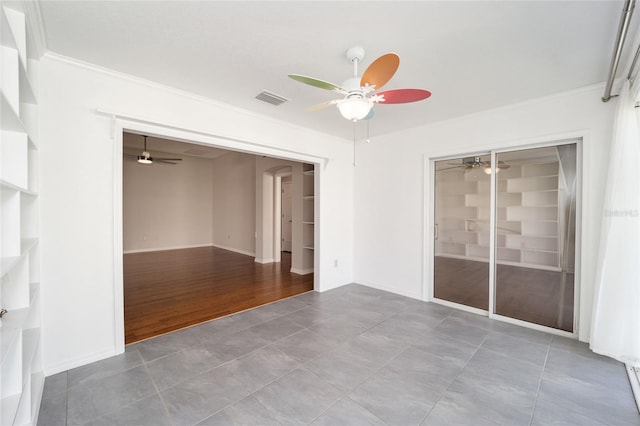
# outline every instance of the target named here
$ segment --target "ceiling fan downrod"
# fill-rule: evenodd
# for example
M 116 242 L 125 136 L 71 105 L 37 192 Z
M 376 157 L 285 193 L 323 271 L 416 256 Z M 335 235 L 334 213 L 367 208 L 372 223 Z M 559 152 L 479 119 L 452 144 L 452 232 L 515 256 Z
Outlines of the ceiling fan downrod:
M 354 69 L 354 77 L 358 77 L 358 64 L 364 57 L 365 53 L 364 48 L 357 46 L 351 48 L 346 51 L 345 55 L 348 60 L 353 63 Z

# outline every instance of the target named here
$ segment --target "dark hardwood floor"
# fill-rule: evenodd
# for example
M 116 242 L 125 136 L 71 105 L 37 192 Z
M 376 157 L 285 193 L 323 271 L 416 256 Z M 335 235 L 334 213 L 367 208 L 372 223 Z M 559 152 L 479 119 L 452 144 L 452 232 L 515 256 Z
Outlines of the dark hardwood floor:
M 574 276 L 573 272 L 565 275 L 564 291 L 562 284 L 562 274 L 558 272 L 507 265 L 498 265 L 496 273 L 496 292 L 495 306 L 497 314 L 567 331 L 573 331 Z M 435 280 L 434 293 L 435 297 L 488 311 L 489 289 L 489 266 L 487 262 L 482 262 L 436 256 L 434 264 Z
M 257 264 L 252 257 L 212 247 L 124 254 L 124 279 L 125 343 L 131 343 L 244 310 L 298 294 L 313 290 L 313 274 L 299 275 L 290 273 L 291 254 L 283 252 L 281 263 Z

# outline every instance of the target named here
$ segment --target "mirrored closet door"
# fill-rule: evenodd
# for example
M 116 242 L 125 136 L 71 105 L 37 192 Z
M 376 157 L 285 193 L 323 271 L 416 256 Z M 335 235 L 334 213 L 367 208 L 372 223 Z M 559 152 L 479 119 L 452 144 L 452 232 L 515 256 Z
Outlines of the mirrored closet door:
M 533 149 L 508 151 L 436 161 L 434 183 L 434 298 L 486 311 L 492 315 L 507 317 L 569 332 L 574 331 L 577 197 L 577 141 Z

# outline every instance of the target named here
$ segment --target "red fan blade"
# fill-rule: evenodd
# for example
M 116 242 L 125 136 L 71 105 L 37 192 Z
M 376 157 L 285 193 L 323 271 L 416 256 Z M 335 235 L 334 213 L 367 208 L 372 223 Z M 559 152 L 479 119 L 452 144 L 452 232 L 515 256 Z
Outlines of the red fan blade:
M 380 102 L 380 104 L 392 104 L 409 103 L 419 101 L 426 99 L 431 96 L 431 92 L 423 89 L 396 89 L 394 90 L 390 90 L 377 93 L 377 95 L 384 95 L 384 101 Z
M 399 56 L 394 53 L 389 53 L 377 58 L 365 71 L 361 79 L 360 85 L 363 87 L 366 85 L 374 86 L 377 91 L 392 78 L 399 66 Z

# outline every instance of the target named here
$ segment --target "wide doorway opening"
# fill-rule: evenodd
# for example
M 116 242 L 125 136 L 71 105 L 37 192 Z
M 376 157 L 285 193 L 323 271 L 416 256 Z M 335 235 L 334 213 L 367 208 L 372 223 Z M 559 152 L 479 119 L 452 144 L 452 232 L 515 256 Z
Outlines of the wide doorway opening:
M 433 211 L 434 225 L 433 252 L 433 299 L 439 302 L 540 329 L 575 334 L 577 306 L 576 244 L 579 215 L 579 172 L 578 168 L 579 140 L 571 140 L 537 148 L 480 153 L 434 161 Z
M 122 190 L 122 218 L 124 326 L 125 345 L 309 291 L 314 289 L 314 258 L 307 253 L 313 253 L 314 239 L 305 234 L 304 217 L 315 217 L 314 204 L 308 201 L 315 197 L 314 181 L 307 177 L 313 175 L 314 165 L 153 136 L 128 131 L 123 133 Z M 282 178 L 288 186 L 288 212 L 291 221 L 287 236 L 290 250 L 282 251 L 281 202 Z

